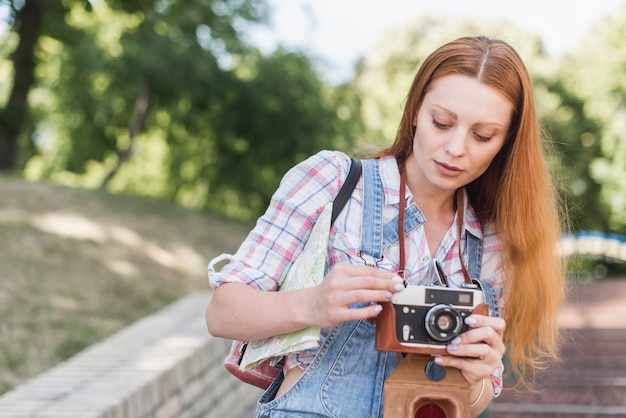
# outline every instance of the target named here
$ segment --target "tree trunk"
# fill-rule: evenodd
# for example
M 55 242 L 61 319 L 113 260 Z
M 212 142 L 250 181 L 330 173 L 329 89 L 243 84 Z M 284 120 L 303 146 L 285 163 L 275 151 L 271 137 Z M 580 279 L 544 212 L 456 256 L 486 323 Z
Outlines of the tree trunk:
M 149 105 L 150 93 L 150 84 L 147 77 L 143 77 L 141 89 L 135 103 L 133 116 L 128 128 L 129 138 L 129 144 L 127 148 L 117 152 L 117 161 L 114 167 L 105 178 L 100 187 L 103 191 L 108 185 L 108 184 L 118 172 L 124 162 L 130 159 L 134 151 L 134 140 L 143 127 Z
M 0 111 L 0 171 L 9 171 L 16 169 L 17 155 L 17 143 L 21 129 L 26 119 L 28 108 L 27 98 L 34 81 L 35 56 L 34 51 L 42 29 L 43 9 L 46 1 L 36 0 L 28 0 L 18 12 L 15 19 L 15 27 L 19 36 L 19 43 L 12 57 L 14 73 L 13 86 L 5 108 Z

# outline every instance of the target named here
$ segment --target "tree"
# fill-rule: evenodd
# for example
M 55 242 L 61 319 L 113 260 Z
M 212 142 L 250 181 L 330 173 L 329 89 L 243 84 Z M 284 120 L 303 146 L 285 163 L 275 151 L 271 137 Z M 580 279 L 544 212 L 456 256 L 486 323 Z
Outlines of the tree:
M 53 39 L 57 42 L 70 45 L 80 37 L 74 28 L 65 24 L 66 18 L 73 8 L 81 7 L 91 11 L 91 3 L 87 0 L 46 1 L 42 0 L 0 0 L 0 7 L 8 10 L 6 23 L 10 28 L 7 38 L 17 38 L 15 49 L 11 52 L 12 76 L 12 83 L 6 104 L 0 111 L 0 171 L 12 171 L 20 168 L 22 162 L 28 158 L 25 150 L 35 149 L 30 136 L 33 128 L 29 115 L 32 109 L 29 102 L 29 94 L 37 84 L 35 71 L 40 62 L 38 54 L 42 38 Z
M 44 10 L 48 3 L 43 0 L 31 0 L 26 2 L 18 11 L 13 1 L 0 3 L 1 6 L 8 7 L 11 12 L 10 17 L 13 21 L 13 26 L 17 33 L 19 38 L 17 46 L 12 55 L 13 75 L 13 84 L 6 104 L 0 111 L 0 171 L 14 170 L 16 164 L 18 141 L 21 126 L 25 123 L 28 109 L 27 96 L 34 82 L 35 54 L 35 48 L 42 30 Z
M 599 142 L 594 139 L 599 137 L 601 131 L 600 122 L 588 116 L 585 111 L 585 101 L 572 90 L 573 86 L 552 75 L 543 74 L 535 79 L 535 91 L 543 99 L 539 101 L 539 112 L 544 123 L 546 134 L 551 138 L 552 164 L 558 173 L 564 205 L 568 210 L 569 227 L 570 231 L 587 230 L 609 230 L 609 209 L 600 198 L 602 186 L 593 176 L 590 169 L 592 161 L 601 153 Z
M 246 43 L 242 33 L 248 22 L 263 21 L 264 7 L 258 0 L 231 2 L 196 0 L 183 3 L 174 1 L 121 2 L 110 0 L 84 4 L 77 2 L 69 6 L 63 21 L 77 36 L 56 37 L 42 36 L 39 41 L 35 100 L 31 100 L 33 154 L 28 156 L 24 171 L 28 178 L 46 178 L 68 184 L 170 199 L 190 207 L 218 210 L 238 219 L 252 219 L 263 210 L 285 171 L 296 162 L 323 148 L 349 148 L 352 140 L 348 133 L 353 128 L 360 129 L 357 114 L 358 101 L 346 86 L 327 87 L 306 55 L 280 50 L 267 57 Z
M 626 165 L 626 81 L 624 77 L 626 70 L 626 51 L 623 47 L 623 41 L 626 36 L 626 3 L 619 8 L 602 19 L 589 33 L 574 52 L 563 58 L 560 69 L 564 82 L 571 88 L 584 104 L 583 109 L 585 116 L 596 123 L 599 129 L 595 132 L 582 131 L 579 138 L 584 147 L 579 153 L 588 155 L 587 166 L 590 181 L 599 189 L 595 194 L 585 198 L 585 202 L 594 198 L 606 210 L 601 215 L 606 214 L 606 224 L 594 225 L 602 231 L 626 234 Z M 587 215 L 594 215 L 598 216 L 590 211 Z
M 18 1 L 4 0 L 0 4 L 11 11 L 8 22 L 19 40 L 18 45 L 13 54 L 14 83 L 6 105 L 0 115 L 0 169 L 10 170 L 16 168 L 19 135 L 25 129 L 28 106 L 28 94 L 36 82 L 33 69 L 43 61 L 37 59 L 37 49 L 43 47 L 42 39 L 51 39 L 60 44 L 55 47 L 55 52 L 66 55 L 74 60 L 65 67 L 77 74 L 77 69 L 100 67 L 110 71 L 114 60 L 106 61 L 111 57 L 104 44 L 110 41 L 101 21 L 100 33 L 83 24 L 88 21 L 95 24 L 103 14 L 116 20 L 109 34 L 117 29 L 120 37 L 125 30 L 134 30 L 139 36 L 141 41 L 151 41 L 153 49 L 146 51 L 151 54 L 158 54 L 169 50 L 159 49 L 155 42 L 164 41 L 180 45 L 183 40 L 187 42 L 185 46 L 196 44 L 197 31 L 202 28 L 209 32 L 209 36 L 219 48 L 217 54 L 225 55 L 234 51 L 242 52 L 244 44 L 239 38 L 237 27 L 243 26 L 243 21 L 262 21 L 265 15 L 264 4 L 259 0 L 247 0 L 239 2 L 204 1 L 184 2 L 143 0 L 135 2 L 112 0 L 92 2 L 85 0 L 71 0 L 60 2 L 33 0 Z M 141 88 L 130 89 L 138 95 L 150 90 L 151 81 L 143 67 L 139 67 L 133 82 Z M 134 48 L 135 60 L 129 64 L 155 64 L 155 60 L 145 56 L 139 57 L 145 51 L 140 48 Z M 111 139 L 107 138 L 109 143 L 104 145 L 105 150 L 111 149 Z M 77 81 L 77 90 L 87 87 Z M 85 62 L 84 57 L 95 58 L 95 61 Z M 131 150 L 120 150 L 120 156 L 126 152 Z M 105 55 L 93 54 L 97 50 Z M 81 64 L 71 69 L 72 64 Z M 71 167 L 72 157 L 68 161 Z M 171 53 L 168 58 L 174 58 Z
M 341 109 L 352 115 L 357 104 L 348 101 L 345 91 L 326 86 L 314 70 L 311 62 L 306 56 L 295 53 L 287 53 L 279 49 L 268 57 L 248 57 L 249 75 L 242 80 L 243 88 L 226 103 L 227 108 L 220 123 L 216 127 L 218 134 L 215 143 L 215 155 L 220 157 L 210 164 L 216 181 L 210 186 L 212 198 L 219 197 L 209 202 L 209 206 L 227 205 L 227 201 L 219 201 L 227 197 L 245 204 L 252 214 L 257 214 L 266 207 L 283 174 L 295 163 L 322 149 L 349 149 L 353 142 L 351 133 L 360 129 L 359 121 L 355 121 L 348 116 L 341 117 Z

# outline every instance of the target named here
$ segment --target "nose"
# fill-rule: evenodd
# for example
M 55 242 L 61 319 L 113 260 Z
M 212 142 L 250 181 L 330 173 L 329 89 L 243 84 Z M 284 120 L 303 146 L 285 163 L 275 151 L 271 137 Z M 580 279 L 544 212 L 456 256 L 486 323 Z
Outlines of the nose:
M 444 148 L 446 152 L 455 157 L 463 155 L 465 151 L 465 145 L 467 137 L 467 133 L 460 129 L 455 129 L 450 132 L 449 138 L 448 137 Z

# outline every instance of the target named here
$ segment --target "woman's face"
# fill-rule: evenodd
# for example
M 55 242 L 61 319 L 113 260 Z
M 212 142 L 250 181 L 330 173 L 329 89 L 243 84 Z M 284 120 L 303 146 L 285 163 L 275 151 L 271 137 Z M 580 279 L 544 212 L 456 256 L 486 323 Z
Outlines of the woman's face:
M 436 188 L 453 191 L 472 182 L 486 171 L 494 157 L 501 149 L 505 141 L 511 120 L 513 105 L 496 90 L 471 77 L 460 75 L 449 75 L 432 82 L 416 115 L 416 130 L 413 143 L 415 164 L 407 163 L 408 176 L 416 176 L 421 185 L 426 186 L 430 184 Z

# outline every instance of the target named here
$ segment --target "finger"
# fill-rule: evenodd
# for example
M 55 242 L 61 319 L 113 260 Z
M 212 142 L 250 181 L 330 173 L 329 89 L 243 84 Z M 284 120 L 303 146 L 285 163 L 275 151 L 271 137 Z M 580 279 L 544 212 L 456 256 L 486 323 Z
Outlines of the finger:
M 470 316 L 465 319 L 465 323 L 472 328 L 489 327 L 493 328 L 499 335 L 503 335 L 506 326 L 506 322 L 502 318 L 496 317 L 492 317 L 481 315 L 474 314 Z
M 447 353 L 454 357 L 462 357 L 470 359 L 475 359 L 494 367 L 492 369 L 500 363 L 501 353 L 488 345 L 483 343 L 484 344 L 450 344 L 446 346 Z
M 328 300 L 335 306 L 340 306 L 347 307 L 354 304 L 380 302 L 390 301 L 393 295 L 391 291 L 385 290 L 354 289 L 349 291 L 337 292 L 332 295 Z
M 349 277 L 362 276 L 375 277 L 383 279 L 389 279 L 396 275 L 395 273 L 383 271 L 372 266 L 359 265 L 345 264 L 337 264 L 331 269 L 334 271 L 339 273 L 343 276 L 351 276 Z
M 343 264 L 336 264 L 331 270 L 329 276 L 347 281 L 353 284 L 357 281 L 366 281 L 366 283 L 360 283 L 359 287 L 381 288 L 381 287 L 390 287 L 390 281 L 394 281 L 394 285 L 398 283 L 404 283 L 403 279 L 399 277 L 396 273 L 383 271 L 371 266 Z M 398 287 L 395 291 L 398 291 L 404 289 L 404 285 L 402 288 Z
M 394 293 L 405 289 L 401 278 L 395 275 L 387 273 L 385 277 L 365 275 L 340 276 L 339 278 L 333 278 L 331 283 L 329 285 L 338 290 L 342 290 L 346 291 L 363 289 L 370 290 L 375 290 L 388 291 Z
M 437 356 L 434 361 L 438 364 L 445 367 L 452 367 L 461 371 L 461 372 L 470 384 L 474 384 L 486 377 L 490 376 L 492 370 L 489 365 L 474 359 L 464 358 L 465 357 L 442 356 Z
M 391 278 L 387 278 L 383 279 L 367 277 L 355 277 L 352 283 L 352 289 L 357 290 L 357 289 L 376 290 L 389 292 L 396 293 L 405 289 L 405 287 L 401 278 L 397 276 L 392 276 Z
M 378 304 L 373 303 L 364 307 L 356 308 L 352 308 L 344 309 L 339 315 L 340 322 L 348 322 L 375 317 L 382 311 L 382 306 Z
M 488 326 L 478 328 L 474 328 L 461 334 L 451 341 L 451 345 L 474 345 L 484 343 L 499 354 L 500 356 L 503 355 L 506 349 L 501 335 L 493 328 Z

